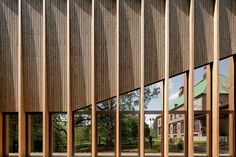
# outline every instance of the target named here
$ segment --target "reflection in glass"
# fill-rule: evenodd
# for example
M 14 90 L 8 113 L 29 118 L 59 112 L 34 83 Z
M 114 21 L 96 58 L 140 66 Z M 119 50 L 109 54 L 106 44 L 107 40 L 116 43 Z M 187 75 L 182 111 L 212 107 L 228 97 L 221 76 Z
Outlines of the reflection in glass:
M 67 150 L 67 115 L 64 113 L 53 113 L 52 116 L 52 132 L 53 138 L 52 136 L 53 142 L 53 152 L 66 152 Z
M 159 114 L 146 114 L 145 117 L 145 155 L 160 155 L 162 147 L 162 138 L 161 140 L 162 134 L 162 128 L 161 115 Z
M 114 151 L 115 135 L 115 124 L 114 115 L 112 114 L 100 114 L 102 115 L 97 115 L 97 119 L 98 135 L 98 152 L 102 152 L 106 154 L 113 155 L 114 155 Z
M 138 116 L 137 114 L 133 115 L 129 114 L 123 114 L 125 115 L 121 115 L 121 147 L 122 153 L 126 153 L 124 154 L 131 153 L 137 153 L 138 151 L 138 135 L 139 129 L 138 125 L 139 119 L 138 121 Z
M 139 109 L 139 104 L 140 90 L 136 90 L 132 92 L 130 92 L 120 96 L 120 111 L 138 111 Z
M 75 150 L 76 156 L 84 156 L 84 154 L 91 155 L 91 112 L 89 108 L 78 112 L 74 114 L 74 130 L 75 146 Z
M 184 114 L 171 114 L 169 115 L 173 117 L 172 120 L 169 120 L 169 150 L 170 154 L 175 154 L 173 155 L 182 154 L 184 153 L 185 137 L 185 118 Z
M 31 147 L 30 146 L 31 150 L 29 151 L 34 152 L 42 152 L 42 135 L 43 137 L 42 128 L 42 114 L 38 113 L 40 114 L 29 114 L 28 116 L 28 120 L 31 122 L 27 125 L 30 125 L 30 141 L 31 139 L 30 143 Z

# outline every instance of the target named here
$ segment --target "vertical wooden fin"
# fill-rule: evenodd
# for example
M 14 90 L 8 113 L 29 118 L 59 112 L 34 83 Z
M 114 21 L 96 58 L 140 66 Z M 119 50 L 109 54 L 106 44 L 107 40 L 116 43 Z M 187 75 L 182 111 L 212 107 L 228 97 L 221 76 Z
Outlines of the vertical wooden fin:
M 189 64 L 188 83 L 188 93 L 186 93 L 188 96 L 188 156 L 193 156 L 194 152 L 194 45 L 195 41 L 194 30 L 195 18 L 194 20 L 195 12 L 195 0 L 190 0 L 190 18 L 189 22 L 190 44 L 190 49 L 189 60 Z
M 3 124 L 3 115 L 1 111 L 0 114 L 0 129 L 1 127 L 0 132 L 0 156 L 3 156 L 3 129 L 4 131 L 3 127 L 4 129 Z
M 219 44 L 219 4 L 219 0 L 216 0 L 215 2 L 214 15 L 214 50 L 213 69 L 213 75 L 212 94 L 212 156 L 217 157 L 219 156 L 219 49 L 220 51 Z
M 164 150 L 163 155 L 164 157 L 168 157 L 168 150 L 169 152 L 168 145 L 168 136 L 169 118 L 169 107 L 168 109 L 169 101 L 169 81 L 169 14 L 170 0 L 166 0 L 165 9 L 165 71 L 164 88 L 164 106 L 163 104 L 164 112 L 164 116 L 163 114 L 164 120 L 164 142 L 163 140 L 164 146 Z

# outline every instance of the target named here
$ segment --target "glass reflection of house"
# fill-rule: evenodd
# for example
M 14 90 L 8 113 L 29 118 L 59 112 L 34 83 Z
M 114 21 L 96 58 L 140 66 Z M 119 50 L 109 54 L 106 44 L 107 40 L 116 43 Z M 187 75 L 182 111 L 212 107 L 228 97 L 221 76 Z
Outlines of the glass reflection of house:
M 207 84 L 206 75 L 204 75 L 202 80 L 197 83 L 194 87 L 194 110 L 206 110 L 206 98 Z M 183 140 L 184 134 L 184 119 L 185 119 L 183 114 L 169 114 L 169 137 L 174 138 L 182 138 Z M 223 75 L 219 75 L 219 83 L 220 81 L 219 87 L 220 101 L 220 110 L 224 110 L 228 109 L 229 104 L 228 100 L 229 94 L 229 78 Z M 206 134 L 206 115 L 204 114 L 195 114 L 194 121 L 194 132 L 195 140 L 200 140 L 205 138 Z M 184 87 L 180 87 L 179 90 L 179 95 L 178 97 L 173 104 L 169 105 L 169 110 L 172 111 L 184 110 Z M 223 114 L 220 114 L 220 136 L 227 136 L 228 134 L 228 118 L 227 116 L 223 116 Z M 156 118 L 157 122 L 157 132 L 159 136 L 161 136 L 162 130 L 161 116 Z

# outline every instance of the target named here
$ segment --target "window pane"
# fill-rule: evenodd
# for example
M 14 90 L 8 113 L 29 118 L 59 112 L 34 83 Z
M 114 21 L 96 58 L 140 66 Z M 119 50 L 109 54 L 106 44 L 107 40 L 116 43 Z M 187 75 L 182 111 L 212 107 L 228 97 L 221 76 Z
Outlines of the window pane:
M 28 115 L 28 119 L 30 123 L 28 124 L 30 129 L 30 135 L 29 133 L 30 139 L 30 143 L 31 147 L 30 145 L 31 150 L 29 151 L 34 152 L 42 152 L 42 114 L 38 113 L 40 114 L 30 114 Z
M 66 152 L 67 150 L 67 119 L 67 115 L 63 113 L 56 113 L 52 114 L 52 122 L 53 144 L 53 152 Z
M 140 90 L 136 90 L 132 92 L 130 92 L 128 93 L 120 96 L 120 110 L 123 111 L 138 111 L 139 109 L 139 104 Z
M 153 84 L 145 87 L 144 94 L 145 110 L 148 111 L 161 111 L 162 109 L 162 105 L 163 89 L 163 82 L 159 82 L 154 84 Z
M 184 155 L 185 137 L 185 115 L 183 114 L 171 114 L 169 115 L 173 117 L 171 118 L 173 119 L 169 120 L 169 151 L 171 156 L 174 155 Z
M 4 124 L 5 128 L 4 135 L 4 150 L 6 154 L 6 155 L 10 155 L 7 153 L 17 153 L 18 151 L 18 114 L 16 113 L 12 114 L 5 114 L 4 117 Z
M 232 128 L 230 131 L 229 126 L 229 115 L 233 116 L 232 114 L 224 113 L 220 113 L 219 135 L 219 153 L 222 154 L 229 154 L 230 140 L 230 138 L 234 138 L 229 136 L 231 132 L 232 135 Z
M 169 110 L 171 111 L 184 110 L 184 74 L 180 74 L 182 75 L 179 75 L 169 79 Z
M 138 134 L 139 130 L 138 123 L 138 116 L 137 114 L 133 115 L 129 114 L 125 114 L 121 115 L 121 146 L 122 156 L 133 155 L 137 156 L 138 148 Z
M 145 117 L 145 155 L 152 155 L 159 156 L 161 155 L 162 145 L 162 119 L 161 114 L 146 114 Z
M 96 108 L 98 108 L 95 110 L 100 111 L 115 111 L 116 109 L 116 98 L 112 98 L 112 99 L 107 100 L 100 103 L 96 104 Z
M 91 114 L 90 109 L 88 109 L 81 111 L 77 112 L 74 116 L 74 131 L 75 137 L 74 135 L 75 141 L 75 152 L 76 156 L 91 156 Z
M 112 114 L 104 114 L 100 115 L 97 115 L 98 138 L 98 156 L 106 156 L 104 155 L 114 156 L 114 152 L 115 134 L 115 124 L 114 115 Z

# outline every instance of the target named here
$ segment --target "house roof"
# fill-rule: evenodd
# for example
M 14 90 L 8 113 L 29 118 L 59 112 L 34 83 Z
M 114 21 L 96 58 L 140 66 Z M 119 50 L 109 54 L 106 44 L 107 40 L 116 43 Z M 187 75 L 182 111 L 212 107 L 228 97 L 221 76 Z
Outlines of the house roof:
M 219 93 L 222 94 L 228 94 L 229 92 L 229 81 L 228 77 L 225 76 L 220 74 L 219 79 Z M 194 86 L 194 98 L 195 98 L 201 95 L 206 93 L 207 83 L 206 79 L 203 79 Z M 184 94 L 183 94 L 177 98 L 174 103 L 170 104 L 169 106 L 169 110 L 172 110 L 179 107 L 184 104 Z

